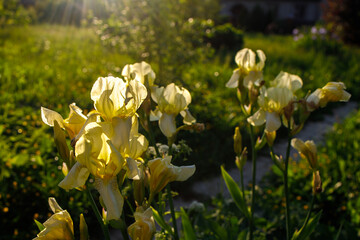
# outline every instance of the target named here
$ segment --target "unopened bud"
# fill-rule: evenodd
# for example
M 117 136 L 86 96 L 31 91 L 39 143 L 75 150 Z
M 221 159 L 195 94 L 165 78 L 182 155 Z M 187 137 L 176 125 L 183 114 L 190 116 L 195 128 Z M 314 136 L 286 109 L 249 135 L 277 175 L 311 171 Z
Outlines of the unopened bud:
M 239 127 L 236 127 L 235 130 L 234 137 L 233 135 L 234 143 L 234 151 L 237 155 L 241 154 L 242 150 L 242 138 Z
M 68 172 L 69 172 L 68 169 L 67 165 L 64 161 L 62 165 L 62 174 L 63 172 L 64 176 L 67 176 Z
M 245 147 L 242 152 L 240 156 L 236 156 L 235 160 L 235 164 L 241 172 L 247 160 L 247 148 Z
M 274 145 L 273 144 L 276 138 L 276 131 L 269 132 L 266 130 L 265 129 L 265 134 L 267 141 L 267 142 L 270 147 Z
M 319 171 L 314 171 L 313 174 L 313 190 L 314 194 L 321 193 L 322 191 L 322 183 Z

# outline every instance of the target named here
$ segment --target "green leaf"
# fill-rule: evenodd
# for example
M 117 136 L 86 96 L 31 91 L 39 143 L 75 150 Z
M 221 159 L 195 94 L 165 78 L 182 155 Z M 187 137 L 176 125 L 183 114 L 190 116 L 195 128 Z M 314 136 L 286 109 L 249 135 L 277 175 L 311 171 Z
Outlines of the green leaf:
M 160 215 L 156 209 L 152 208 L 153 214 L 155 220 L 159 225 L 162 229 L 164 229 L 169 232 L 169 233 L 173 235 L 173 232 L 170 226 L 165 222 L 164 218 Z
M 241 232 L 239 234 L 237 238 L 237 240 L 246 240 L 247 238 L 248 232 L 246 228 L 245 230 L 244 230 Z
M 228 239 L 228 237 L 227 230 L 223 227 L 219 225 L 216 221 L 209 221 L 211 227 L 211 231 L 215 233 L 219 238 L 220 239 Z
M 293 234 L 292 240 L 304 240 L 308 238 L 315 229 L 315 228 L 319 221 L 322 211 L 321 211 L 315 215 L 315 216 L 310 219 L 307 225 L 302 227 L 299 231 L 295 231 L 294 236 Z
M 233 199 L 240 210 L 244 215 L 245 217 L 249 219 L 250 217 L 246 203 L 243 195 L 242 194 L 240 189 L 237 184 L 232 178 L 226 171 L 223 167 L 224 166 L 221 166 L 221 170 L 223 178 L 230 193 Z
M 44 225 L 35 219 L 34 220 L 34 221 L 40 231 L 40 232 L 44 229 L 45 229 Z
M 181 208 L 182 222 L 184 237 L 184 239 L 189 240 L 196 240 L 197 238 L 194 230 L 188 216 L 183 208 Z
M 68 146 L 66 142 L 66 139 L 64 131 L 61 128 L 56 120 L 54 122 L 54 140 L 59 153 L 61 157 L 65 162 L 69 168 L 73 167 L 71 166 L 69 161 L 70 159 L 70 152 Z

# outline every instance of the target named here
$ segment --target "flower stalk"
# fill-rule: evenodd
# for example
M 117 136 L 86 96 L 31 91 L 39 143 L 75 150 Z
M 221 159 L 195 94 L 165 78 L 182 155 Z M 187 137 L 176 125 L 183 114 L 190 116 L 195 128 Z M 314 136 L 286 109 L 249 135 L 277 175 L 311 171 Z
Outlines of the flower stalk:
M 104 222 L 102 218 L 94 200 L 92 196 L 90 188 L 87 185 L 86 188 L 86 192 L 92 208 L 95 215 L 101 227 L 105 240 L 110 240 L 110 236 L 108 227 Z

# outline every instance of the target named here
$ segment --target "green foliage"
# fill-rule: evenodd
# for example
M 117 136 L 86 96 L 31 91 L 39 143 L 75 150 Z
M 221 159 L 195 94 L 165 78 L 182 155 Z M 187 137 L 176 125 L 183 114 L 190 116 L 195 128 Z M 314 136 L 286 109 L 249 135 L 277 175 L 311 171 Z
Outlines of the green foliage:
M 0 159 L 1 177 L 4 184 L 0 187 L 1 225 L 7 227 L 1 232 L 4 239 L 28 239 L 35 236 L 35 225 L 29 226 L 35 216 L 40 223 L 45 222 L 50 211 L 47 206 L 47 197 L 54 196 L 64 209 L 68 210 L 76 222 L 80 212 L 89 209 L 80 202 L 86 202 L 76 190 L 67 193 L 58 189 L 57 185 L 63 178 L 55 145 L 53 141 L 53 131 L 41 122 L 39 108 L 45 103 L 48 108 L 56 110 L 66 117 L 69 111 L 67 104 L 74 101 L 81 107 L 91 109 L 92 105 L 89 99 L 89 90 L 97 77 L 111 74 L 118 77 L 125 63 L 131 63 L 135 61 L 121 53 L 103 47 L 92 29 L 42 25 L 25 27 L 12 27 L 0 30 Z M 230 77 L 235 64 L 233 60 L 234 51 L 203 61 L 197 60 L 186 66 L 177 78 L 182 80 L 184 87 L 190 90 L 193 99 L 190 109 L 199 122 L 204 122 L 207 130 L 195 137 L 187 132 L 179 132 L 179 138 L 184 139 L 193 150 L 188 158 L 198 167 L 194 178 L 204 178 L 219 170 L 221 164 L 232 165 L 234 160 L 232 135 L 234 126 L 244 117 L 230 113 L 240 111 L 235 92 L 223 87 Z M 245 34 L 245 46 L 254 49 L 263 49 L 267 57 L 264 75 L 271 80 L 281 69 L 298 74 L 303 78 L 305 88 L 312 89 L 324 86 L 326 82 L 340 80 L 344 82 L 356 100 L 359 96 L 360 77 L 358 73 L 360 58 L 359 49 L 345 47 L 340 55 L 320 51 L 310 50 L 294 45 L 290 36 L 266 36 Z M 325 197 L 324 204 L 335 212 L 324 211 L 319 226 L 320 233 L 336 234 L 343 219 L 346 219 L 339 239 L 345 239 L 356 233 L 353 226 L 360 223 L 358 208 L 360 209 L 355 182 L 359 180 L 357 163 L 359 142 L 345 138 L 360 139 L 354 129 L 359 128 L 359 123 L 355 118 L 336 128 L 338 135 L 328 142 L 329 157 L 338 161 L 331 161 L 331 171 L 327 175 L 321 170 L 321 177 L 332 181 L 324 181 Z M 246 234 L 244 220 L 234 201 L 216 198 L 209 204 L 214 210 L 197 214 L 189 210 L 188 215 L 199 238 L 214 239 L 225 238 L 236 239 L 239 234 Z M 280 212 L 282 188 L 261 191 L 263 199 L 270 202 L 263 214 L 273 221 L 258 220 L 263 235 L 281 238 L 283 220 L 270 215 Z M 311 187 L 304 168 L 297 171 L 293 167 L 291 184 L 299 177 L 298 186 L 290 188 L 306 191 L 308 195 L 301 195 L 296 191 L 291 200 L 296 203 L 293 208 L 301 207 L 301 212 L 293 211 L 294 221 L 300 227 L 306 212 L 303 208 L 310 197 Z M 84 213 L 91 232 L 102 232 L 87 219 L 95 218 L 89 213 Z M 185 148 L 177 158 L 182 159 L 189 150 Z M 270 180 L 280 184 L 281 178 L 275 177 Z M 169 63 L 174 70 L 178 66 L 174 63 Z M 327 228 L 327 219 L 333 221 Z M 346 212 L 339 220 L 335 217 Z M 203 24 L 194 19 L 193 24 Z M 341 180 L 341 186 L 335 184 Z M 321 206 L 315 205 L 317 211 Z M 248 142 L 245 135 L 243 141 Z M 316 232 L 312 237 L 319 236 Z
M 223 178 L 230 193 L 237 206 L 244 215 L 245 217 L 250 218 L 250 215 L 246 204 L 245 197 L 241 192 L 240 188 L 239 187 L 235 181 L 232 178 L 225 170 L 223 167 L 221 169 Z
M 31 16 L 31 11 L 30 11 L 26 9 L 21 5 L 19 0 L 0 0 L 0 28 L 2 28 L 6 26 L 17 25 L 22 25 L 30 23 L 32 19 Z
M 120 53 L 129 55 L 138 61 L 144 60 L 154 66 L 157 77 L 163 83 L 169 83 L 175 80 L 180 81 L 179 77 L 187 66 L 194 61 L 198 62 L 204 56 L 204 52 L 209 51 L 203 43 L 205 34 L 212 25 L 212 20 L 219 9 L 218 4 L 216 0 L 197 1 L 179 0 L 121 0 L 123 1 L 114 2 L 111 8 L 112 14 L 109 19 L 102 21 L 95 21 L 99 26 L 98 34 L 104 44 L 120 52 Z
M 243 39 L 243 31 L 240 30 L 234 27 L 229 23 L 221 25 L 219 25 L 214 27 L 206 37 L 206 41 L 210 43 L 213 48 L 218 49 L 223 49 L 231 51 L 236 51 L 242 48 L 244 42 Z
M 360 193 L 358 187 L 360 163 L 355 160 L 359 158 L 360 120 L 359 122 L 360 110 L 340 124 L 335 125 L 333 131 L 327 135 L 325 145 L 318 149 L 319 155 L 320 176 L 323 182 L 323 192 L 318 195 L 315 200 L 314 212 L 319 212 L 322 208 L 322 213 L 315 231 L 310 237 L 310 239 L 331 238 L 337 234 L 343 224 L 342 231 L 340 231 L 339 239 L 356 239 L 360 232 L 359 203 Z M 304 221 L 311 197 L 312 191 L 312 172 L 304 158 L 298 162 L 292 161 L 289 167 L 289 182 L 292 222 L 299 229 Z M 281 239 L 281 232 L 284 220 L 278 217 L 283 213 L 282 205 L 285 203 L 282 198 L 283 192 L 281 173 L 274 171 L 278 168 L 273 167 L 274 172 L 263 179 L 263 189 L 259 190 L 261 201 L 259 206 L 262 210 L 265 218 L 273 220 L 274 228 L 266 231 L 270 239 L 277 237 Z

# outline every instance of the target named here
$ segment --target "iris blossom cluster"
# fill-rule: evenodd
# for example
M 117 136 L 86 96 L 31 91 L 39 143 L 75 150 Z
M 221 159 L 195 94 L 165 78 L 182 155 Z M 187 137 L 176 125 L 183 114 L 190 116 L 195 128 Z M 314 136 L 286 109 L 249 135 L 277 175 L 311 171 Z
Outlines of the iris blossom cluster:
M 146 152 L 149 146 L 147 138 L 139 132 L 139 123 L 147 120 L 140 121 L 138 112 L 145 106 L 144 100 L 150 100 L 150 94 L 157 106 L 146 119 L 158 120 L 160 129 L 166 137 L 173 137 L 177 134 L 176 117 L 179 113 L 183 116 L 185 125 L 193 125 L 196 121 L 189 111 L 188 106 L 191 101 L 191 96 L 188 90 L 172 83 L 165 87 L 159 87 L 154 84 L 155 74 L 150 65 L 144 62 L 124 66 L 122 73 L 122 78 L 110 76 L 106 77 L 99 77 L 95 82 L 91 90 L 90 96 L 95 108 L 86 115 L 75 103 L 70 104 L 70 112 L 69 117 L 65 119 L 58 113 L 52 110 L 42 107 L 41 112 L 42 119 L 45 124 L 54 127 L 54 131 L 59 131 L 56 126 L 66 131 L 70 139 L 73 150 L 69 151 L 64 138 L 54 139 L 63 147 L 57 149 L 67 152 L 60 156 L 67 156 L 75 161 L 64 159 L 65 177 L 58 185 L 68 191 L 72 189 L 84 189 L 90 176 L 94 179 L 94 187 L 100 195 L 101 201 L 106 212 L 106 221 L 117 220 L 121 217 L 124 205 L 124 198 L 121 192 L 122 175 L 132 180 L 136 186 L 142 186 L 149 189 L 150 196 L 157 194 L 171 181 L 185 181 L 195 173 L 195 165 L 178 167 L 171 164 L 171 156 L 158 156 L 155 160 L 146 159 Z M 142 193 L 143 199 L 137 198 L 136 204 L 138 209 L 135 214 L 135 222 L 129 229 L 130 235 L 138 236 L 137 232 L 146 233 L 141 239 L 150 239 L 155 230 L 151 207 L 151 200 Z M 146 192 L 146 191 L 135 186 L 135 191 Z

